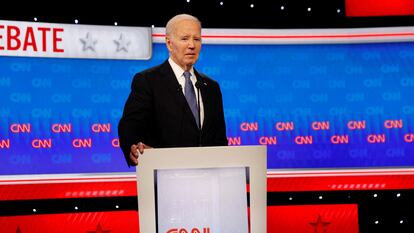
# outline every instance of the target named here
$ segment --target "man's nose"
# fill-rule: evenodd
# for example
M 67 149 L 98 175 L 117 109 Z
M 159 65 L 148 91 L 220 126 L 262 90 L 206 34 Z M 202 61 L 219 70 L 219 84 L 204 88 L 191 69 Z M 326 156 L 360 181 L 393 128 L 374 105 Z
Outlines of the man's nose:
M 189 48 L 194 48 L 195 46 L 194 40 L 192 39 L 190 39 L 188 45 Z

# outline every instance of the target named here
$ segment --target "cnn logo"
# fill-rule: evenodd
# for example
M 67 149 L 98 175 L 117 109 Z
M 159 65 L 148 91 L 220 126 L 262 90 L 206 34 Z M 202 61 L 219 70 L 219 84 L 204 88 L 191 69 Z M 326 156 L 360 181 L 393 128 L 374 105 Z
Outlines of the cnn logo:
M 166 233 L 210 233 L 210 229 L 208 226 L 207 228 L 203 228 L 201 232 L 198 228 L 192 228 L 191 231 L 190 231 L 185 228 L 174 228 L 167 231 Z

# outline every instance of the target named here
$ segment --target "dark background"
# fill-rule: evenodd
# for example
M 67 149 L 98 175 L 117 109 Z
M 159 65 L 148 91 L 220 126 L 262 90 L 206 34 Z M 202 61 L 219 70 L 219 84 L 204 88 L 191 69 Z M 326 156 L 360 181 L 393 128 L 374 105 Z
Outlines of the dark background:
M 93 1 L 81 0 L 64 1 L 49 1 L 41 0 L 28 2 L 18 1 L 12 1 L 2 2 L 0 9 L 0 19 L 9 20 L 33 21 L 35 16 L 39 22 L 72 23 L 78 18 L 80 24 L 114 25 L 115 21 L 121 26 L 147 26 L 164 27 L 169 18 L 177 14 L 188 13 L 198 17 L 202 22 L 204 28 L 339 28 L 362 27 L 407 26 L 414 25 L 414 15 L 377 17 L 346 17 L 345 0 L 189 0 L 170 0 L 128 1 L 124 0 L 108 1 Z M 307 11 L 309 6 L 312 11 Z M 251 9 L 251 4 L 255 5 Z M 283 5 L 284 10 L 280 10 Z

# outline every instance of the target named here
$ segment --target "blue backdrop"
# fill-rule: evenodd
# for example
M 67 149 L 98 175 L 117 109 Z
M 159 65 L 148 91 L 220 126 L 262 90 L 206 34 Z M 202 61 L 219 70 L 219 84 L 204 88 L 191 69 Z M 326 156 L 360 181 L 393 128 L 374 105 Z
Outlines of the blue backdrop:
M 268 144 L 268 168 L 307 168 L 412 166 L 414 162 L 413 136 L 414 96 L 414 43 L 375 43 L 371 44 L 305 45 L 203 45 L 201 56 L 196 68 L 219 82 L 223 93 L 227 130 L 231 145 L 247 145 Z M 83 172 L 115 172 L 130 171 L 117 144 L 117 125 L 135 73 L 164 61 L 168 54 L 164 44 L 154 44 L 152 60 L 140 61 L 0 57 L 0 174 L 76 173 Z

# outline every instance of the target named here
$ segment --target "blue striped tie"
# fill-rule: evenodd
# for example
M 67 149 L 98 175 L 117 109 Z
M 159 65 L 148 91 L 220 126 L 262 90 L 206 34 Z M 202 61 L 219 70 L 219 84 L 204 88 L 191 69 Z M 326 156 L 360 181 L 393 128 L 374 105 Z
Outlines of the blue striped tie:
M 189 105 L 197 124 L 198 127 L 199 125 L 199 121 L 197 104 L 197 100 L 195 95 L 195 91 L 192 83 L 190 77 L 191 77 L 191 73 L 189 71 L 185 71 L 183 75 L 184 75 L 185 79 L 185 97 Z

